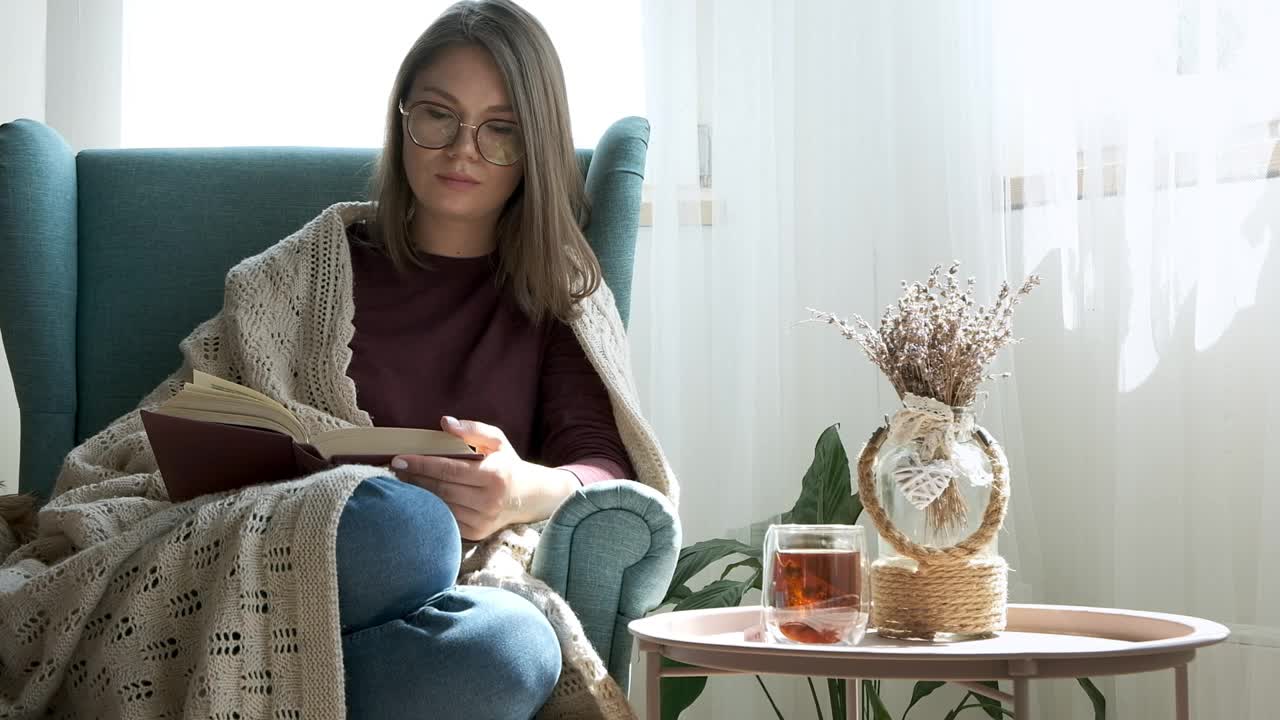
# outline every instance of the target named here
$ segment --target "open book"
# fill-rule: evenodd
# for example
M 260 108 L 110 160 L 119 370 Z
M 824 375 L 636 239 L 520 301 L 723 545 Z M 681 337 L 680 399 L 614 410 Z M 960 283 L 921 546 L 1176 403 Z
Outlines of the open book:
M 195 370 L 192 382 L 152 411 L 141 411 L 142 420 L 171 500 L 180 501 L 203 494 L 235 489 L 252 484 L 291 479 L 346 463 L 385 465 L 396 455 L 429 455 L 470 459 L 483 457 L 464 441 L 443 431 L 413 428 L 369 427 L 334 429 L 309 436 L 298 418 L 282 404 L 256 390 Z

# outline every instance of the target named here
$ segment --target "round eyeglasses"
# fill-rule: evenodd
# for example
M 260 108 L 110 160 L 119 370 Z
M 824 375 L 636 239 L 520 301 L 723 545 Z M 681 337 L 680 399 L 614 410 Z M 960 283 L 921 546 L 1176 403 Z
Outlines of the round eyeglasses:
M 490 163 L 501 166 L 511 166 L 524 156 L 524 144 L 519 125 L 514 122 L 492 118 L 478 125 L 463 124 L 457 115 L 447 107 L 428 101 L 419 101 L 406 108 L 401 100 L 399 109 L 405 120 L 410 137 L 415 144 L 426 149 L 440 149 L 451 145 L 456 139 L 461 127 L 473 129 L 475 144 L 481 156 Z

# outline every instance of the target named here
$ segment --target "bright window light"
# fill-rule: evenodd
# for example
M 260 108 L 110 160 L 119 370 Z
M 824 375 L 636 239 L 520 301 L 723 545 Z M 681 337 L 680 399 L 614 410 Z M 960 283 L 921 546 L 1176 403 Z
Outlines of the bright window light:
M 401 59 L 414 40 L 449 3 L 441 0 L 367 0 L 363 2 L 226 0 L 216 4 L 176 2 L 169 0 L 124 0 L 121 142 L 124 147 L 291 146 L 374 147 L 381 145 L 385 105 Z M 521 3 L 542 21 L 558 50 L 565 72 L 576 147 L 592 147 L 609 124 L 626 115 L 644 115 L 643 51 L 640 0 L 526 0 Z

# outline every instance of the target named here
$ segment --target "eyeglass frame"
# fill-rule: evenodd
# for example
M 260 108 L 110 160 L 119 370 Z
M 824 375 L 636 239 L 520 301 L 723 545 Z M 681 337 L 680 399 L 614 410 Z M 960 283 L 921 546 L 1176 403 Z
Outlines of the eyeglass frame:
M 499 167 L 510 167 L 521 161 L 525 154 L 523 147 L 519 156 L 512 162 L 506 165 L 492 161 L 480 150 L 479 133 L 480 128 L 492 122 L 497 122 L 509 124 L 519 128 L 519 122 L 497 118 L 492 118 L 477 125 L 462 122 L 462 118 L 455 112 L 445 105 L 428 100 L 420 100 L 411 104 L 406 108 L 403 100 L 399 100 L 397 105 L 405 124 L 411 112 L 417 107 L 423 105 L 429 105 L 442 109 L 454 117 L 459 127 L 465 127 L 473 130 L 473 142 L 479 155 L 487 162 Z M 414 137 L 411 129 L 406 125 L 406 130 L 412 142 L 423 149 L 436 150 L 448 147 L 457 141 L 459 136 L 457 132 L 450 141 L 437 147 L 432 147 L 422 144 Z

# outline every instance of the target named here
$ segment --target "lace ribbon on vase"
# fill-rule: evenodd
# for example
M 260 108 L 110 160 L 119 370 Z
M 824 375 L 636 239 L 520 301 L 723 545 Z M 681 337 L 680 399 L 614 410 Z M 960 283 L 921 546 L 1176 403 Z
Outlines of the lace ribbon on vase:
M 904 465 L 892 471 L 892 477 L 905 498 L 918 510 L 923 510 L 935 502 L 958 477 L 966 477 L 973 486 L 985 486 L 991 484 L 992 476 L 981 464 L 980 459 L 969 454 L 955 452 L 956 445 L 972 436 L 975 424 L 972 412 L 967 408 L 953 408 L 935 399 L 907 393 L 904 398 L 904 407 L 896 412 L 889 424 L 888 446 L 918 445 L 908 456 Z

